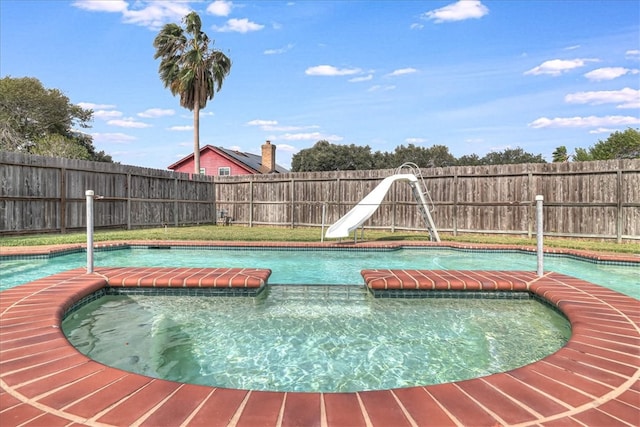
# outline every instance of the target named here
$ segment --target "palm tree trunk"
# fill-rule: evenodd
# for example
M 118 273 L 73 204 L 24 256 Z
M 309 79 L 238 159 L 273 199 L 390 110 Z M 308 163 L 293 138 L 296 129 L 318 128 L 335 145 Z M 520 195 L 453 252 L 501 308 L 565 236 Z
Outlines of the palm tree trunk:
M 200 155 L 199 132 L 199 109 L 200 109 L 196 90 L 196 98 L 193 111 L 194 113 L 194 173 L 199 176 L 200 173 Z

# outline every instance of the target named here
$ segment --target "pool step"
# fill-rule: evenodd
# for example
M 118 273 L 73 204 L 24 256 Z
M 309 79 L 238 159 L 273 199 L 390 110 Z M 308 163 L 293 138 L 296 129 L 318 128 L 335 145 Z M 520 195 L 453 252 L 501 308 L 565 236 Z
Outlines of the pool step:
M 347 285 L 269 285 L 269 291 L 268 298 L 272 299 L 301 300 L 312 302 L 326 301 L 339 302 L 340 300 L 359 301 L 363 301 L 367 299 L 367 291 L 363 286 Z

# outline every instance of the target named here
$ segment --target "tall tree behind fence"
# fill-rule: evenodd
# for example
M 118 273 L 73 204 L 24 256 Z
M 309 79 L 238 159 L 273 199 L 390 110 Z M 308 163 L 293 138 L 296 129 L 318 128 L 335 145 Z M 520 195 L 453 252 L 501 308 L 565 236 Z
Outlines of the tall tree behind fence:
M 94 190 L 97 197 L 94 206 L 95 228 L 121 228 L 128 229 L 158 226 L 212 223 L 215 219 L 215 193 L 211 177 L 197 177 L 191 180 L 188 174 L 114 164 L 77 160 L 26 155 L 8 152 L 0 152 L 0 233 L 7 234 L 74 231 L 86 227 L 86 190 Z
M 392 170 L 317 172 L 219 177 L 190 177 L 186 174 L 121 165 L 42 157 L 0 152 L 0 234 L 71 231 L 85 227 L 85 190 L 92 189 L 103 198 L 95 202 L 96 228 L 134 228 L 173 225 L 214 223 L 221 212 L 230 217 L 235 225 L 256 226 L 260 225 L 328 227 L 362 199 L 384 178 L 393 174 Z M 490 233 L 532 235 L 535 231 L 535 195 L 544 195 L 545 234 L 552 236 L 604 238 L 620 240 L 640 240 L 640 159 L 614 161 L 457 167 L 423 169 L 422 173 L 434 205 L 433 217 L 439 231 L 454 233 Z M 375 214 L 364 224 L 367 228 L 420 231 L 426 230 L 409 185 L 396 181 Z

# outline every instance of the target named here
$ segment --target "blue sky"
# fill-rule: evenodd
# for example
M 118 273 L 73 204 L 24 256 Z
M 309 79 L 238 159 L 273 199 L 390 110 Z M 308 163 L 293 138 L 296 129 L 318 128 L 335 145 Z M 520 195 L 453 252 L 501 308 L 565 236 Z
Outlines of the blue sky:
M 614 131 L 640 126 L 640 6 L 636 0 L 530 1 L 481 0 L 443 1 L 193 1 L 93 0 L 61 1 L 0 0 L 0 76 L 38 78 L 47 88 L 61 89 L 73 103 L 95 110 L 91 130 L 95 146 L 121 163 L 163 169 L 192 152 L 193 117 L 159 81 L 152 41 L 164 23 L 177 22 L 193 9 L 201 15 L 204 30 L 233 61 L 231 72 L 220 91 L 201 113 L 201 143 L 256 153 L 267 138 L 277 145 L 277 163 L 289 168 L 292 155 L 322 139 L 338 144 L 369 145 L 373 151 L 393 151 L 399 144 L 446 145 L 455 157 L 518 147 L 551 160 L 551 154 L 558 145 L 587 148 Z

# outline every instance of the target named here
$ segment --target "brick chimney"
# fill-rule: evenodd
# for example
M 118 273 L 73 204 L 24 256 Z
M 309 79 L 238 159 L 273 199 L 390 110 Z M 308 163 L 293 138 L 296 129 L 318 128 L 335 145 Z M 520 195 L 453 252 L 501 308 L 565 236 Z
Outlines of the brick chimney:
M 262 167 L 262 173 L 273 173 L 276 169 L 276 165 L 275 156 L 276 146 L 271 144 L 269 140 L 268 140 L 261 146 L 262 150 L 262 159 L 261 163 Z

